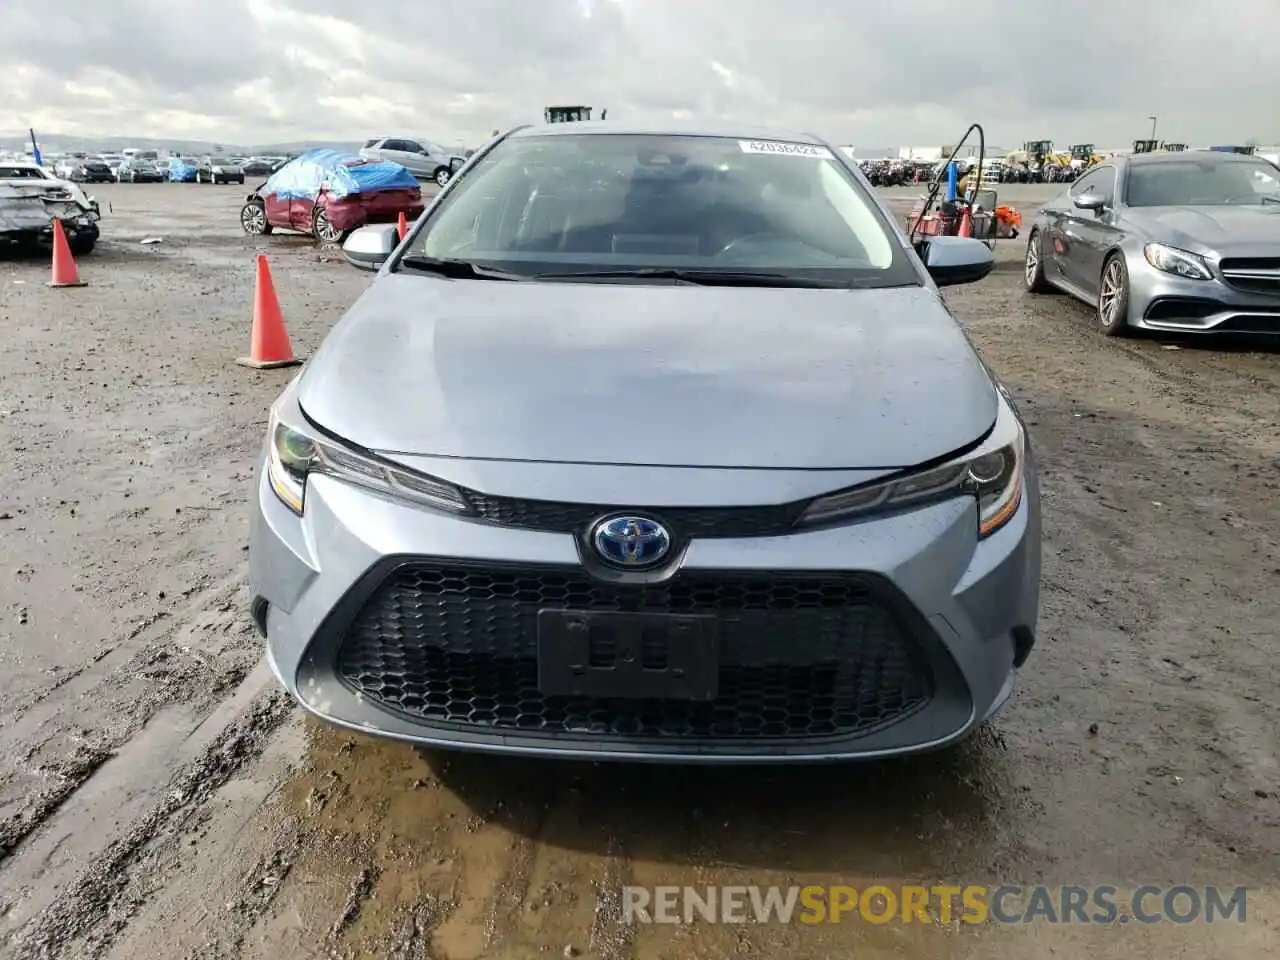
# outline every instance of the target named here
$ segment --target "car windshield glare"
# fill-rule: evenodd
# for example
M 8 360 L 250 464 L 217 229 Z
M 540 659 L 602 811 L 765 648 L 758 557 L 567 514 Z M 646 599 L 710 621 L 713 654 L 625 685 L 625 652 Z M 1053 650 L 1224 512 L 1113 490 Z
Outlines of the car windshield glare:
M 1280 203 L 1280 170 L 1263 160 L 1214 160 L 1167 161 L 1133 165 L 1129 172 L 1125 203 L 1132 207 L 1191 205 L 1257 205 L 1267 203 Z
M 716 137 L 595 133 L 516 136 L 497 145 L 450 189 L 416 241 L 415 254 L 440 260 L 465 260 L 531 275 L 674 268 L 683 271 L 757 271 L 873 285 L 902 285 L 920 282 L 870 193 L 826 147 Z
M 38 168 L 18 166 L 0 166 L 0 179 L 45 179 L 44 175 Z

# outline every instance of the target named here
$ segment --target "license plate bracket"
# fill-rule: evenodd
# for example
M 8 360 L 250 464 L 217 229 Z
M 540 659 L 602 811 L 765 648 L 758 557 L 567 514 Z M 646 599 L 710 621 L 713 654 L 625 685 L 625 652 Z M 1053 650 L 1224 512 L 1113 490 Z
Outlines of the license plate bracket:
M 719 642 L 718 621 L 711 616 L 605 611 L 582 612 L 544 609 L 538 614 L 538 687 L 544 695 L 612 698 L 711 701 L 718 695 Z

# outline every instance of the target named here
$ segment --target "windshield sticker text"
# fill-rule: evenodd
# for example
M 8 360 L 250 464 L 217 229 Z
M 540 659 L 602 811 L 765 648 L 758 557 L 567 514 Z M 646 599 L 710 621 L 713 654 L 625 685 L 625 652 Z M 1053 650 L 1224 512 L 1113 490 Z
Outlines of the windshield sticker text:
M 832 154 L 827 148 L 814 145 L 772 141 L 739 140 L 739 145 L 742 152 L 749 154 L 765 154 L 784 155 L 822 159 L 832 159 Z

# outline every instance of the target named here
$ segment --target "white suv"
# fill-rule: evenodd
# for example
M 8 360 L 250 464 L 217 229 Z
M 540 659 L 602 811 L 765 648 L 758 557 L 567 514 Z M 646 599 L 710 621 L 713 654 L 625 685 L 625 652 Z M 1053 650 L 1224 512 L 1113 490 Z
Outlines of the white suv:
M 432 180 L 442 187 L 447 184 L 454 174 L 465 162 L 465 156 L 426 140 L 398 138 L 375 138 L 367 141 L 359 152 L 362 158 L 373 161 L 390 161 L 404 166 L 418 178 Z

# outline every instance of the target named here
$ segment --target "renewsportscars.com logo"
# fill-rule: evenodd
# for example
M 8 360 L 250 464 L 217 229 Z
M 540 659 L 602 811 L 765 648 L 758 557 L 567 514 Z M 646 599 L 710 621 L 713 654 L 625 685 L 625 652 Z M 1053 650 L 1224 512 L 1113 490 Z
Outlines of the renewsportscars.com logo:
M 785 887 L 731 886 L 622 887 L 622 918 L 624 923 L 799 923 L 812 925 L 853 920 L 876 924 L 901 923 L 1030 924 L 1124 924 L 1246 922 L 1246 888 L 1143 885 L 1126 892 L 1112 885 L 1082 886 L 887 885 L 877 884 L 865 887 L 812 885 Z

